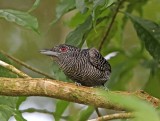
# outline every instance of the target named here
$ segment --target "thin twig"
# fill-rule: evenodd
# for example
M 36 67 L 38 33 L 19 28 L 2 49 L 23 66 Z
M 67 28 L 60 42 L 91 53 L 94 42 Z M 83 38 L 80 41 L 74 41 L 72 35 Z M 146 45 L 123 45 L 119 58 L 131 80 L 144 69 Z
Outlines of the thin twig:
M 117 8 L 116 8 L 110 23 L 108 28 L 102 40 L 98 49 L 100 52 L 101 50 L 103 45 L 105 41 L 105 39 L 106 41 L 108 37 L 114 22 L 119 10 L 121 6 L 124 1 L 125 0 L 120 0 L 117 6 Z
M 99 118 L 100 117 L 102 116 L 98 108 L 96 107 L 95 106 L 95 110 Z
M 30 78 L 28 75 L 17 69 L 13 66 L 1 60 L 0 61 L 0 66 L 1 66 L 7 69 L 21 77 L 26 78 Z
M 116 9 L 111 21 L 107 30 L 104 37 L 103 38 L 98 49 L 100 52 L 105 41 L 108 37 L 109 36 L 109 32 L 110 32 L 113 25 L 115 19 L 117 15 L 119 9 L 122 3 L 121 1 L 120 1 Z M 98 109 L 99 108 L 95 108 L 96 114 L 97 112 L 98 117 L 102 116 L 101 115 Z M 122 0 L 122 1 L 123 1 L 124 0 Z
M 51 79 L 55 79 L 54 78 L 47 74 L 40 71 L 39 70 L 32 67 L 23 62 L 16 58 L 8 54 L 1 50 L 0 52 L 7 57 L 11 59 L 21 65 L 33 71 L 34 72 L 35 72 L 44 76 Z
M 42 113 L 54 115 L 52 114 L 54 113 L 47 110 L 37 109 L 31 108 L 27 108 L 29 109 L 20 110 L 21 113 L 25 113 L 26 112 L 30 113 L 37 112 Z
M 133 113 L 115 113 L 117 114 L 112 114 L 101 117 L 95 119 L 87 120 L 90 121 L 104 121 L 116 119 L 122 119 L 133 118 L 134 117 Z
M 21 113 L 27 113 L 25 112 L 30 113 L 34 113 L 35 112 L 47 114 L 56 116 L 56 113 L 55 112 L 51 112 L 47 110 L 39 109 L 31 108 L 27 108 L 29 109 L 20 110 Z M 61 119 L 68 119 L 70 117 L 68 116 L 61 116 Z

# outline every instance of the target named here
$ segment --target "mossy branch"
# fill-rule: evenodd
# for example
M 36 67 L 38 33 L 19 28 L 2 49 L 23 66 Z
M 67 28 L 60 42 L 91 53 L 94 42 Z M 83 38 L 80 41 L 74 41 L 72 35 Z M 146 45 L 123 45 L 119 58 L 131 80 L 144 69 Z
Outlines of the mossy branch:
M 75 84 L 71 83 L 64 82 L 56 80 L 47 79 L 43 78 L 32 78 L 27 75 L 14 67 L 14 66 L 8 64 L 2 61 L 0 61 L 0 66 L 2 66 L 7 69 L 15 73 L 21 77 L 23 78 L 6 78 L 0 77 L 0 95 L 11 96 L 43 96 L 55 98 L 64 100 L 72 102 L 84 104 L 89 105 L 93 105 L 91 106 L 117 110 L 125 110 L 124 107 L 114 104 L 109 100 L 109 96 L 107 97 L 103 97 L 97 90 L 97 88 L 93 88 L 81 86 L 76 86 Z M 106 91 L 106 93 L 114 94 L 129 95 L 134 95 L 140 98 L 149 102 L 157 108 L 160 104 L 160 100 L 154 97 L 153 97 L 146 93 L 142 91 L 132 92 L 112 91 Z M 99 117 L 98 120 L 105 119 L 109 120 L 107 119 L 126 118 L 132 118 L 133 116 L 132 114 L 124 113 L 120 113 L 122 114 L 118 114 L 108 115 L 103 117 Z
M 1 76 L 0 81 L 0 95 L 13 96 L 43 96 L 55 98 L 73 102 L 78 103 L 95 106 L 95 107 L 99 107 L 104 108 L 118 110 L 124 110 L 123 108 L 118 105 L 113 104 L 107 99 L 98 93 L 97 92 L 97 88 L 93 88 L 81 86 L 76 86 L 76 85 L 72 83 L 68 83 L 60 81 L 48 79 L 40 78 L 2 78 Z M 154 97 L 153 97 L 148 94 L 143 92 L 144 91 L 132 92 L 131 92 L 111 91 L 107 91 L 107 93 L 116 93 L 124 95 L 134 95 L 151 103 L 155 106 L 157 107 L 160 104 L 160 100 Z

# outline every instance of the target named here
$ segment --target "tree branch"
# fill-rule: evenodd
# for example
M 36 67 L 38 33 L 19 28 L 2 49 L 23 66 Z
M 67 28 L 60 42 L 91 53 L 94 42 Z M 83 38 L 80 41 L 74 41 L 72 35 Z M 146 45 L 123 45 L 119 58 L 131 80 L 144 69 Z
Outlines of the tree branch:
M 133 118 L 134 117 L 133 113 L 115 113 L 117 114 L 112 114 L 101 117 L 95 119 L 87 120 L 90 121 L 106 121 L 114 119 L 122 119 Z
M 8 54 L 1 50 L 0 51 L 1 53 L 7 57 L 11 59 L 17 63 L 25 67 L 26 68 L 27 68 L 33 71 L 34 72 L 35 72 L 44 76 L 51 79 L 55 79 L 54 78 L 47 74 L 42 72 L 37 69 L 30 66 L 16 58 Z
M 26 78 L 30 78 L 28 75 L 17 69 L 13 66 L 5 62 L 0 60 L 0 66 L 1 66 L 16 74 L 21 77 Z
M 113 104 L 107 99 L 98 93 L 97 92 L 97 88 L 93 88 L 81 86 L 76 86 L 76 85 L 72 83 L 68 83 L 60 81 L 47 79 L 39 78 L 0 78 L 0 95 L 13 96 L 45 96 L 60 99 L 72 102 L 74 102 L 89 105 L 91 105 L 95 107 L 99 107 L 104 108 L 118 110 L 124 110 L 123 108 L 118 105 Z M 149 94 L 142 92 L 144 91 L 132 92 L 131 92 L 111 91 L 107 91 L 107 93 L 119 93 L 123 95 L 134 95 L 151 103 L 156 107 L 159 106 L 160 102 L 160 100 L 156 98 L 149 95 Z
M 105 41 L 108 37 L 111 30 L 114 22 L 118 13 L 119 10 L 122 4 L 125 0 L 120 0 L 118 3 L 118 4 L 113 14 L 113 16 L 107 30 L 99 46 L 98 50 L 101 51 L 103 45 Z

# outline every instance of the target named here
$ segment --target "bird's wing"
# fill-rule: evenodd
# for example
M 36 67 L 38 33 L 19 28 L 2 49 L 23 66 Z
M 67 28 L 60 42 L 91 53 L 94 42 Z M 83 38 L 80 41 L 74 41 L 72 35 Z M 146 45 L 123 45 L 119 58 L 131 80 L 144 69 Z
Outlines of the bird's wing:
M 109 70 L 111 73 L 111 66 L 110 65 L 105 59 L 99 52 L 97 49 L 93 48 L 92 48 L 90 49 L 89 50 L 89 59 L 90 63 L 98 69 L 102 71 L 104 71 Z

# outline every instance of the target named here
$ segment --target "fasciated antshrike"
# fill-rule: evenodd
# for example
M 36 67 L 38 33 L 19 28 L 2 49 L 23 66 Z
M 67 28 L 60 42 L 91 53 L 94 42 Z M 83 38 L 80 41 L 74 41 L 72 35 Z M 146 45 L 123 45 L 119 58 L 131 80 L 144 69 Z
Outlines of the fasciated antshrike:
M 81 49 L 70 45 L 64 44 L 63 44 L 56 46 L 49 50 L 41 50 L 40 52 L 43 54 L 53 57 L 65 74 L 67 76 L 73 81 L 79 83 L 84 86 L 100 86 L 105 84 L 105 82 L 109 79 L 111 72 L 111 66 L 99 52 L 98 50 L 94 48 L 88 49 Z

